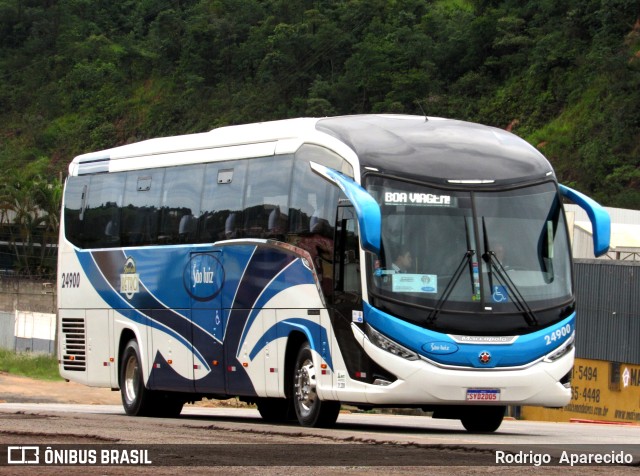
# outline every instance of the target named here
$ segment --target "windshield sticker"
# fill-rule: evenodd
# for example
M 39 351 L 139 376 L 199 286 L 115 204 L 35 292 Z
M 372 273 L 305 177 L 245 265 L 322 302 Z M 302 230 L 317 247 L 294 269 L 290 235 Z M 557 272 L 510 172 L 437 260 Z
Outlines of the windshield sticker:
M 363 311 L 356 310 L 352 310 L 352 322 L 358 323 L 362 323 L 364 322 L 363 317 Z
M 499 285 L 494 285 L 493 287 L 492 296 L 493 302 L 500 303 L 504 303 L 509 301 L 508 297 L 508 293 L 507 289 L 503 286 Z
M 385 192 L 384 197 L 384 205 L 402 205 L 425 206 L 440 206 L 444 207 L 455 206 L 455 198 L 448 195 L 439 195 L 420 193 L 392 192 Z
M 437 275 L 417 274 L 399 274 L 401 273 L 392 275 L 392 292 L 403 293 L 437 293 Z
M 472 297 L 472 301 L 480 301 L 481 297 L 480 288 L 479 267 L 477 262 L 473 262 L 472 266 L 473 272 L 473 281 L 474 293 Z

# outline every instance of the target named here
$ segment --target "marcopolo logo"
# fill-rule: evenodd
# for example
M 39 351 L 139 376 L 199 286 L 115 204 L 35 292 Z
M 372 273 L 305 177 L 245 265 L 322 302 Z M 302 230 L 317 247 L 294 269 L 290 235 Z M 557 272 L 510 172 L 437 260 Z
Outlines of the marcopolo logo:
M 491 360 L 491 354 L 487 351 L 483 351 L 479 354 L 478 358 L 481 364 L 489 364 Z
M 124 294 L 128 299 L 132 299 L 133 295 L 139 292 L 139 276 L 136 271 L 136 265 L 134 260 L 132 257 L 128 257 L 123 268 L 123 272 L 120 276 L 120 292 Z
M 221 290 L 224 282 L 224 270 L 220 262 L 213 254 L 207 253 L 197 253 L 192 256 L 184 270 L 183 275 L 183 284 L 186 290 L 193 299 L 203 302 L 211 300 L 217 296 Z

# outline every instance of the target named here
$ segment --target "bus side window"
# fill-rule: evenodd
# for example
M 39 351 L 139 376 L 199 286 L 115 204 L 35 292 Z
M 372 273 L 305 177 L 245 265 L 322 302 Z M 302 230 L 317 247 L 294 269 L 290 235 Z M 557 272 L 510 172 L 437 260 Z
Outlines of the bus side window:
M 303 145 L 295 154 L 293 175 L 291 187 L 288 231 L 287 242 L 305 250 L 310 254 L 324 295 L 328 297 L 332 295 L 333 291 L 334 232 L 335 216 L 338 201 L 339 189 L 312 171 L 309 164 L 311 160 L 319 162 L 329 162 L 340 169 L 340 158 L 326 149 L 317 146 Z
M 84 238 L 83 243 L 85 247 L 97 248 L 104 247 L 115 247 L 120 246 L 121 207 L 125 174 L 113 173 L 115 174 L 101 174 L 92 176 L 86 200 L 86 207 L 84 215 Z
M 321 158 L 318 154 L 326 150 L 318 147 L 304 146 L 296 154 L 292 181 L 289 229 L 290 235 L 299 235 L 303 236 L 311 234 L 333 239 L 333 225 L 335 218 L 335 211 L 337 203 L 338 189 L 313 172 L 309 164 L 309 159 L 304 152 L 311 150 L 316 154 L 312 158 L 317 160 Z M 327 150 L 324 154 L 329 154 Z M 333 158 L 330 154 L 329 158 Z
M 84 246 L 83 238 L 84 226 L 84 214 L 88 197 L 89 176 L 81 176 L 77 177 L 73 176 L 67 179 L 64 208 L 65 231 L 67 239 L 76 246 L 80 247 Z
M 160 226 L 158 238 L 158 242 L 167 244 L 186 243 L 196 243 L 197 219 L 199 212 L 204 174 L 204 165 L 191 165 L 167 168 L 164 181 L 160 213 Z
M 240 228 L 243 221 L 242 212 L 244 200 L 244 192 L 246 184 L 247 160 L 238 160 L 233 162 L 207 163 L 204 173 L 204 187 L 200 207 L 200 214 L 198 220 L 198 241 L 204 243 L 237 238 L 242 238 L 242 233 Z
M 122 211 L 122 230 L 121 237 L 123 246 L 139 246 L 156 244 L 158 240 L 158 216 L 164 173 L 164 169 L 141 171 L 132 171 L 127 173 L 123 206 Z
M 256 238 L 269 238 L 283 240 L 289 213 L 289 194 L 292 170 L 292 156 L 286 155 L 261 158 L 252 160 L 249 165 L 248 182 L 245 194 L 244 216 L 245 220 L 244 229 L 245 236 Z

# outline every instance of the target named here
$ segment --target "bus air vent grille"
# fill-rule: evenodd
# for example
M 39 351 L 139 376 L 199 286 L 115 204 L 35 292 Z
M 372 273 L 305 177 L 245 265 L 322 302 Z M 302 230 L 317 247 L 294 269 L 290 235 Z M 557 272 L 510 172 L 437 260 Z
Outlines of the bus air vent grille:
M 62 318 L 62 331 L 64 338 L 63 356 L 62 357 L 64 370 L 73 371 L 86 371 L 86 346 L 85 323 L 84 319 L 80 318 Z

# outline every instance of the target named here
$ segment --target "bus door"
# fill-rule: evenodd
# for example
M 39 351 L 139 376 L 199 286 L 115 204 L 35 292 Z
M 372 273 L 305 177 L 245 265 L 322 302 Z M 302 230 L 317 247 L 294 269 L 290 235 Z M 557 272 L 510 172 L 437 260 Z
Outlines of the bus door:
M 210 251 L 206 252 L 193 252 L 190 257 L 188 275 L 192 325 L 191 330 L 193 349 L 193 376 L 196 393 L 223 393 L 225 388 L 224 355 L 222 345 L 226 321 L 221 305 L 221 291 L 224 278 L 224 271 L 220 263 L 220 251 Z
M 364 356 L 361 346 L 356 343 L 351 327 L 354 322 L 361 326 L 363 321 L 362 309 L 361 267 L 357 217 L 352 205 L 340 205 L 337 212 L 334 266 L 334 286 L 332 300 L 331 319 L 336 338 L 351 378 L 366 372 L 362 363 Z

